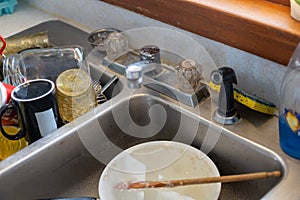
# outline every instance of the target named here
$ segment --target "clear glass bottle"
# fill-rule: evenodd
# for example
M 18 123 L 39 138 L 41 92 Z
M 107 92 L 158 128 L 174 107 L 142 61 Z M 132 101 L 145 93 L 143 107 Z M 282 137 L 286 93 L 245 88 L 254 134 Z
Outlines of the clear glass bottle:
M 289 155 L 295 158 L 300 159 L 300 46 L 299 44 L 296 50 L 291 59 L 281 85 L 280 96 L 280 106 L 279 125 L 279 129 L 280 145 L 283 151 Z

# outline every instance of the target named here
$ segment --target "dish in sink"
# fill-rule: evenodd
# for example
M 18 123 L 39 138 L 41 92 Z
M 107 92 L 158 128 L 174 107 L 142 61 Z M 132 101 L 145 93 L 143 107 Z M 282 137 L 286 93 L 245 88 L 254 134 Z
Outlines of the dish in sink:
M 99 195 L 101 199 L 119 200 L 120 199 L 126 200 L 135 199 L 139 200 L 150 199 L 171 200 L 178 199 L 189 200 L 218 199 L 221 188 L 221 183 L 184 186 L 158 189 L 159 188 L 149 188 L 136 190 L 120 188 L 120 183 L 126 184 L 129 181 L 159 181 L 181 179 L 189 179 L 193 178 L 219 176 L 219 172 L 217 168 L 207 155 L 195 148 L 182 143 L 171 141 L 154 141 L 136 145 L 120 153 L 113 159 L 111 161 L 104 170 L 101 176 L 99 186 Z

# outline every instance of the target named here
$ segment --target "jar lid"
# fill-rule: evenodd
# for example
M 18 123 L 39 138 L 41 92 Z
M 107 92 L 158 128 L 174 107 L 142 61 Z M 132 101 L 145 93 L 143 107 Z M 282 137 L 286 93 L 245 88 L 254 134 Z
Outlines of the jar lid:
M 58 92 L 67 96 L 77 96 L 82 94 L 86 92 L 91 86 L 91 79 L 88 73 L 80 69 L 71 69 L 65 71 L 59 75 L 56 81 L 56 85 Z

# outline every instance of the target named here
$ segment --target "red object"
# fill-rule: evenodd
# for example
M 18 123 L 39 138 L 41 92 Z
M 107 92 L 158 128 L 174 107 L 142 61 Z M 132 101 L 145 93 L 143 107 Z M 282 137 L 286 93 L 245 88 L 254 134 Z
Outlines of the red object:
M 15 86 L 1 82 L 0 83 L 0 106 L 5 105 L 3 104 L 8 103 L 11 97 L 12 90 L 16 87 Z
M 1 82 L 0 83 L 0 106 L 4 105 L 4 104 L 8 103 L 11 98 L 11 94 L 15 86 Z M 18 116 L 15 110 L 13 109 L 7 109 L 1 119 L 2 121 L 2 125 L 6 126 L 13 125 L 17 125 L 18 123 Z
M 15 87 L 15 86 L 8 84 L 2 82 L 2 83 L 6 89 L 7 98 L 6 103 L 8 103 L 9 99 L 10 101 L 12 91 Z
M 3 115 L 1 119 L 2 121 L 2 125 L 5 126 L 14 126 L 18 125 L 19 122 L 17 112 L 14 110 L 10 108 L 11 109 L 7 109 Z
M 0 39 L 2 42 L 2 47 L 0 49 L 0 55 L 2 55 L 4 51 L 4 50 L 6 47 L 6 41 L 0 34 Z

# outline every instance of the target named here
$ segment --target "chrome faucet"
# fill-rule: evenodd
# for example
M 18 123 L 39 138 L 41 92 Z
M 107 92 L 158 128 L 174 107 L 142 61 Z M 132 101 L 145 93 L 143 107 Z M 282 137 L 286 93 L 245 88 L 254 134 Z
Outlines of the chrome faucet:
M 178 80 L 176 68 L 174 66 L 170 66 L 166 64 L 161 64 L 161 52 L 158 46 L 152 45 L 147 45 L 138 50 L 138 56 L 135 52 L 137 51 L 128 52 L 122 59 L 114 61 L 110 61 L 104 58 L 103 64 L 108 66 L 111 69 L 119 73 L 124 74 L 127 80 L 127 84 L 129 88 L 133 89 L 137 89 L 143 85 L 189 106 L 195 107 L 202 101 L 208 97 L 209 93 L 206 87 L 206 85 L 202 84 L 198 86 L 192 91 L 183 91 L 178 85 Z M 135 60 L 135 63 L 130 61 Z M 131 63 L 126 65 L 125 63 Z
M 148 76 L 154 76 L 162 72 L 161 62 L 160 57 L 160 50 L 157 46 L 153 45 L 148 45 L 140 49 L 139 53 L 141 61 L 133 63 L 127 66 L 125 70 L 125 75 L 127 79 L 128 87 L 132 89 L 138 88 L 141 87 L 143 80 L 143 74 L 145 74 Z
M 220 85 L 220 91 L 218 103 L 218 108 L 214 113 L 214 117 L 215 121 L 216 121 L 223 124 L 233 124 L 237 122 L 239 118 L 239 115 L 234 106 L 234 97 L 233 84 L 237 84 L 236 74 L 235 74 L 234 70 L 228 67 L 223 67 L 216 70 L 214 70 L 211 74 L 211 81 L 215 84 Z
M 143 78 L 144 70 L 147 71 L 148 67 L 151 68 L 153 68 L 149 66 L 149 62 L 144 61 L 140 61 L 140 62 L 133 63 L 126 67 L 125 71 L 125 75 L 127 79 L 127 83 L 129 88 L 134 89 L 139 88 L 141 87 L 143 82 Z

